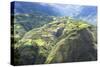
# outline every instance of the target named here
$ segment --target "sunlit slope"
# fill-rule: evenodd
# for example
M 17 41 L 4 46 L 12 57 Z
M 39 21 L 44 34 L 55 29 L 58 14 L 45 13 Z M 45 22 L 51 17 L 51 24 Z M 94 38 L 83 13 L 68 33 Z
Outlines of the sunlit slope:
M 14 36 L 12 33 L 12 37 L 14 37 L 15 38 L 14 43 L 18 42 L 23 36 L 25 33 L 35 28 L 37 28 L 43 26 L 43 25 L 48 23 L 53 20 L 52 17 L 47 15 L 40 12 L 36 12 L 34 11 L 33 13 L 29 14 L 19 14 L 11 15 L 12 19 L 13 17 L 12 24 L 12 32 L 14 32 Z M 45 19 L 44 20 L 44 18 L 45 18 Z
M 85 61 L 95 60 L 97 59 L 96 56 L 97 56 L 96 52 L 97 48 L 96 49 L 97 43 L 97 33 L 96 26 L 94 26 L 84 21 L 80 20 L 73 19 L 69 17 L 52 17 L 53 20 L 46 24 L 40 27 L 34 28 L 26 33 L 25 34 L 18 42 L 14 45 L 16 53 L 15 56 L 15 64 L 19 65 L 22 64 L 33 64 L 50 63 L 67 62 Z

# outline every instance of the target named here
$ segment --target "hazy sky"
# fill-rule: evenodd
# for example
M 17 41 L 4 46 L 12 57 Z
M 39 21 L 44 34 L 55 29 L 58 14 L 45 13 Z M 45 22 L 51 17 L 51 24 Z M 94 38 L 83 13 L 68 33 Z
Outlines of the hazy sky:
M 56 4 L 52 3 L 54 4 L 50 3 L 43 3 L 29 2 L 15 2 L 15 12 L 18 13 L 30 13 L 34 11 L 39 11 L 45 13 L 49 15 L 53 15 L 64 16 L 68 16 L 80 19 L 93 23 L 96 23 L 97 21 L 97 7 L 95 6 L 87 6 L 77 5 L 73 5 L 69 4 L 71 5 L 65 4 Z

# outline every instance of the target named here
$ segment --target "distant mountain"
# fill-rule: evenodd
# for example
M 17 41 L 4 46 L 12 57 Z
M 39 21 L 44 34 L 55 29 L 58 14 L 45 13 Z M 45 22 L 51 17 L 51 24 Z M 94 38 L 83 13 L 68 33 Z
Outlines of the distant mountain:
M 12 2 L 12 6 L 13 4 L 12 8 L 15 8 L 11 10 L 13 11 L 14 9 L 14 13 L 17 14 L 31 14 L 35 12 L 40 12 L 47 15 L 52 16 L 69 16 L 77 19 L 81 19 L 85 21 L 89 21 L 88 22 L 96 25 L 97 21 L 97 7 L 95 6 L 91 6 L 77 5 L 70 5 L 72 4 L 69 5 L 65 4 L 61 4 L 47 3 L 32 2 L 28 2 L 14 1 L 16 2 Z
M 41 3 L 33 2 L 35 3 L 29 2 L 13 2 L 12 5 L 13 3 L 15 12 L 13 13 L 18 14 L 30 14 L 31 12 L 31 15 L 34 11 L 37 12 L 38 11 L 44 13 L 42 14 L 52 15 L 50 16 L 54 15 L 52 16 L 58 16 L 59 13 L 58 12 L 54 12 L 56 11 L 52 9 L 56 9 L 52 7 L 47 4 L 44 5 L 46 6 L 41 5 Z
M 54 19 L 50 16 L 44 14 L 40 12 L 34 12 L 30 14 L 19 14 L 13 15 L 15 20 L 14 24 L 15 23 L 18 23 L 22 25 L 26 30 L 31 30 L 29 29 L 40 27 L 40 26 L 45 24 L 48 23 Z

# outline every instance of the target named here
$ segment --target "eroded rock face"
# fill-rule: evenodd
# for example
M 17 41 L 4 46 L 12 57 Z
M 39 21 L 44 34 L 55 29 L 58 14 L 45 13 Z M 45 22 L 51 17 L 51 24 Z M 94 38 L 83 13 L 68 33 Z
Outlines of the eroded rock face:
M 93 60 L 91 61 L 97 60 L 97 53 L 95 48 L 94 50 L 94 44 L 93 43 L 94 39 L 93 41 L 93 36 L 89 30 L 85 29 L 84 29 L 80 31 L 79 31 L 75 34 L 71 34 L 70 36 L 65 38 L 65 39 L 60 40 L 56 45 L 56 47 L 55 45 L 48 57 L 45 63 L 51 63 L 66 62 L 72 62 L 85 61 L 89 61 Z

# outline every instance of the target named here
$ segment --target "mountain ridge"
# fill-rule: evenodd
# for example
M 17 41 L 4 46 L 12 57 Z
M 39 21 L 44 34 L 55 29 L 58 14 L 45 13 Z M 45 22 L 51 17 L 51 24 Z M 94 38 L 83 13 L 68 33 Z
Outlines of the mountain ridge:
M 93 32 L 97 30 L 94 30 L 95 26 L 93 28 L 93 25 L 86 23 L 88 22 L 80 21 L 76 20 L 69 17 L 61 17 L 59 18 L 55 17 L 53 18 L 54 20 L 47 24 L 45 24 L 41 27 L 39 28 L 35 28 L 26 33 L 21 40 L 18 41 L 15 45 L 15 50 L 19 50 L 16 52 L 22 56 L 19 56 L 15 62 L 20 65 L 21 64 L 34 64 L 51 63 L 68 62 L 84 61 L 89 60 L 94 60 L 98 59 L 96 57 L 96 50 L 98 50 L 93 47 L 96 45 L 93 45 L 97 43 L 95 41 L 96 37 Z M 27 58 L 30 62 L 25 61 L 25 57 L 23 56 L 26 56 L 26 60 Z M 74 55 L 73 55 L 74 53 L 78 53 Z M 34 61 L 32 60 L 33 58 L 34 60 Z M 82 50 L 85 49 L 87 50 Z M 71 51 L 73 52 L 70 52 Z M 94 52 L 91 52 L 92 51 Z M 22 60 L 19 60 L 20 59 Z

